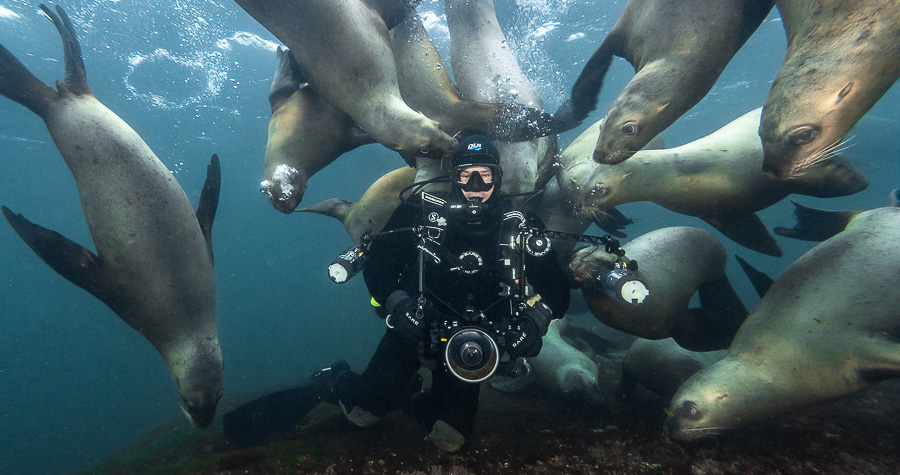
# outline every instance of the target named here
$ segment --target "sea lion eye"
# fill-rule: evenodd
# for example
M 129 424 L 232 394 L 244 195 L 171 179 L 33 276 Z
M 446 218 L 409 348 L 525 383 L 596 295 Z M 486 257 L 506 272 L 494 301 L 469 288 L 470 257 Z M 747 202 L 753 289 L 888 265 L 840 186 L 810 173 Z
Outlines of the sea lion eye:
M 623 125 L 621 131 L 626 135 L 633 136 L 639 133 L 640 129 L 639 125 L 632 122 L 630 122 Z
M 788 140 L 795 145 L 803 145 L 811 142 L 816 139 L 818 135 L 818 131 L 816 128 L 808 126 L 802 126 L 788 134 Z
M 692 402 L 684 402 L 682 414 L 688 418 L 694 419 L 698 418 L 699 412 L 698 408 L 696 404 Z

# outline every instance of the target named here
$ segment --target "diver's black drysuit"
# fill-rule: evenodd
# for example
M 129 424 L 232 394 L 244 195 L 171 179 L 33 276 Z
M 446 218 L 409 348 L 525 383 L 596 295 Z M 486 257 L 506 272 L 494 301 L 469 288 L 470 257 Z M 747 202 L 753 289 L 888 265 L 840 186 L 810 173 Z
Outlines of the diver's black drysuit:
M 489 321 L 502 322 L 498 345 L 501 351 L 508 349 L 516 334 L 517 320 L 524 317 L 511 318 L 511 298 L 501 296 L 502 284 L 516 285 L 505 281 L 500 241 L 516 233 L 524 215 L 527 226 L 542 229 L 540 219 L 515 212 L 509 201 L 497 196 L 480 220 L 469 219 L 463 210 L 451 210 L 447 205 L 460 202 L 458 197 L 446 194 L 419 194 L 402 204 L 389 219 L 382 232 L 372 243 L 364 273 L 366 284 L 375 301 L 384 306 L 392 292 L 402 290 L 415 300 L 419 297 L 419 238 L 415 233 L 401 230 L 421 225 L 428 226 L 435 240 L 424 246 L 440 260 L 424 254 L 424 296 L 428 304 L 424 310 L 426 323 L 435 319 L 464 321 L 465 317 L 483 312 Z M 345 407 L 356 405 L 379 417 L 398 407 L 421 364 L 420 353 L 435 359 L 431 390 L 424 403 L 418 398 L 413 416 L 420 420 L 429 432 L 436 421 L 442 420 L 465 436 L 471 434 L 478 401 L 480 384 L 462 381 L 449 372 L 441 355 L 429 355 L 428 334 L 423 337 L 426 342 L 412 342 L 389 326 L 367 368 L 359 377 L 341 378 L 335 389 Z M 562 318 L 568 306 L 569 288 L 567 277 L 558 262 L 553 249 L 539 257 L 525 255 L 526 280 L 552 312 L 552 318 Z M 477 262 L 476 253 L 484 264 L 475 272 L 460 270 L 460 257 L 465 255 L 470 263 Z M 539 342 L 532 353 L 539 350 Z

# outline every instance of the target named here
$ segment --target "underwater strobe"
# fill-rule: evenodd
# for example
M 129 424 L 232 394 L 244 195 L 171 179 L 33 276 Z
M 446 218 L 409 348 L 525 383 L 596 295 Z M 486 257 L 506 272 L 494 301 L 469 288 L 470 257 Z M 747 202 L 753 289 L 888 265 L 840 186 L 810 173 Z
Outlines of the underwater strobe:
M 493 338 L 485 331 L 476 327 L 464 327 L 452 335 L 446 343 L 444 351 L 444 359 L 451 373 L 458 378 L 466 382 L 477 383 L 484 381 L 491 377 L 497 369 L 499 364 L 499 353 L 497 345 Z
M 642 303 L 649 294 L 649 290 L 629 269 L 625 268 L 617 267 L 606 273 L 601 271 L 595 280 L 595 286 L 599 287 L 603 293 L 615 299 L 628 304 L 637 305 Z

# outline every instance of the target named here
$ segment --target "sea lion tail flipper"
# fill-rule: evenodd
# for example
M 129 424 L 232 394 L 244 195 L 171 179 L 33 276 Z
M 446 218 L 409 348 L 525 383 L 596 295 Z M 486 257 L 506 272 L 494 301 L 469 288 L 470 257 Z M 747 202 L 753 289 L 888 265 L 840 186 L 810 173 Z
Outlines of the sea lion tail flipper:
M 792 193 L 821 198 L 827 198 L 847 196 L 863 191 L 869 186 L 869 181 L 866 175 L 852 164 L 849 160 L 839 156 L 833 156 L 820 162 L 808 169 L 805 173 L 793 177 L 788 180 L 789 190 Z
M 55 15 L 46 5 L 40 3 L 40 8 L 44 13 L 55 25 L 62 39 L 64 48 L 65 78 L 65 85 L 68 91 L 77 95 L 93 95 L 87 83 L 85 70 L 81 48 L 73 25 L 67 14 L 61 5 L 56 4 L 56 10 L 59 16 Z
M 305 82 L 299 68 L 299 66 L 290 50 L 283 46 L 279 46 L 276 51 L 276 68 L 270 89 L 268 98 L 273 112 L 286 100 L 295 92 L 299 89 L 302 82 Z
M 781 257 L 783 252 L 760 219 L 755 213 L 748 213 L 743 215 L 733 216 L 726 219 L 707 217 L 701 219 L 714 227 L 731 240 L 744 247 L 770 256 Z
M 775 281 L 765 273 L 754 268 L 745 260 L 735 254 L 735 257 L 746 275 L 747 275 L 757 293 L 760 297 L 764 296 Z
M 42 118 L 45 117 L 50 105 L 57 97 L 57 92 L 36 77 L 13 55 L 4 47 L 0 44 L 0 94 L 24 106 Z
M 356 203 L 336 198 L 332 198 L 304 208 L 295 210 L 295 212 L 309 212 L 332 217 L 344 223 L 352 207 Z
M 207 168 L 207 176 L 201 193 L 200 200 L 195 214 L 197 218 L 203 235 L 206 241 L 211 260 L 213 259 L 213 250 L 211 238 L 211 232 L 213 223 L 217 210 L 220 192 L 221 178 L 220 162 L 217 154 L 213 154 L 210 163 Z
M 824 210 L 808 207 L 791 200 L 795 208 L 794 213 L 796 220 L 793 228 L 775 227 L 774 232 L 778 235 L 795 239 L 809 241 L 824 241 L 843 231 L 849 223 L 861 211 L 834 211 Z
M 100 271 L 101 265 L 98 257 L 82 246 L 56 232 L 35 224 L 31 222 L 20 214 L 13 213 L 8 207 L 2 206 L 4 216 L 11 226 L 20 237 L 42 260 L 56 272 L 71 282 L 92 294 L 115 310 L 117 307 L 110 298 L 112 294 L 105 289 L 100 278 Z
M 628 237 L 626 233 L 619 231 L 626 227 L 626 226 L 635 222 L 633 219 L 628 218 L 615 207 L 611 207 L 597 214 L 593 222 L 605 232 L 615 237 L 620 238 Z

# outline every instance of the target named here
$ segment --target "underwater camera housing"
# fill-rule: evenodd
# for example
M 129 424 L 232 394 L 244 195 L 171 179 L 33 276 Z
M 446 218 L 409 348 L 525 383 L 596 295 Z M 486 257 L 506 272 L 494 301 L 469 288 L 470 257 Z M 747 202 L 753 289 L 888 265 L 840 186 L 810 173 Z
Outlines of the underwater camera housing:
M 493 337 L 486 331 L 478 327 L 468 326 L 459 329 L 449 337 L 444 345 L 443 359 L 451 373 L 462 381 L 473 383 L 479 383 L 488 379 L 496 372 L 500 361 L 500 352 L 497 344 Z

